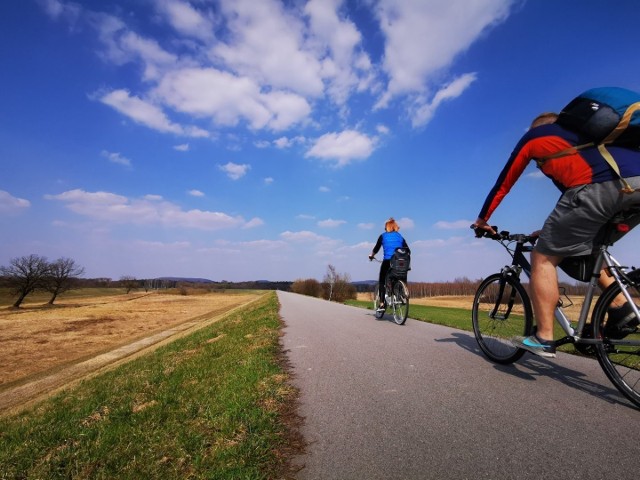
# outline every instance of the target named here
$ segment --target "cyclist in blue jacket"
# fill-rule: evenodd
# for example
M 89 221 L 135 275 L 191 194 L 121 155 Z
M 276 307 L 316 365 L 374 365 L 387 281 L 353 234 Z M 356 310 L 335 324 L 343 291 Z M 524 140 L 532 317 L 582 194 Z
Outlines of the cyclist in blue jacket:
M 406 241 L 399 232 L 400 227 L 392 216 L 385 223 L 385 231 L 379 237 L 369 257 L 370 261 L 377 254 L 381 247 L 383 248 L 383 260 L 380 269 L 379 279 L 380 299 L 381 303 L 378 308 L 385 308 L 384 300 L 385 296 L 385 281 L 387 273 L 390 267 L 390 260 L 397 248 L 409 248 Z

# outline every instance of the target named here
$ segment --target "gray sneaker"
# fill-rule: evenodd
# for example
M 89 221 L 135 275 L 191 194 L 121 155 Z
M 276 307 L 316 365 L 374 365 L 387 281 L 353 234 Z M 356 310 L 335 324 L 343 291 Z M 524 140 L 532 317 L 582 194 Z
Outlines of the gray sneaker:
M 540 339 L 537 335 L 532 335 L 527 337 L 517 337 L 513 339 L 514 345 L 537 355 L 547 358 L 556 358 L 556 350 L 555 341 L 548 341 Z

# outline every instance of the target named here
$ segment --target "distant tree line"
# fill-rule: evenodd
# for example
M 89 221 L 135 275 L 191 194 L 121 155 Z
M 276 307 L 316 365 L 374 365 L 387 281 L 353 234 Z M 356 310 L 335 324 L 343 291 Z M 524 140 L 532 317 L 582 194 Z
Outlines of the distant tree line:
M 473 280 L 463 277 L 450 282 L 435 282 L 431 283 L 423 282 L 409 282 L 408 286 L 411 298 L 419 298 L 441 296 L 473 296 L 482 280 Z M 564 282 L 559 283 L 560 293 L 572 296 L 584 295 L 586 292 L 587 284 L 579 282 L 572 284 Z M 522 283 L 526 290 L 529 291 L 529 283 L 523 281 Z M 373 287 L 369 290 L 372 291 Z

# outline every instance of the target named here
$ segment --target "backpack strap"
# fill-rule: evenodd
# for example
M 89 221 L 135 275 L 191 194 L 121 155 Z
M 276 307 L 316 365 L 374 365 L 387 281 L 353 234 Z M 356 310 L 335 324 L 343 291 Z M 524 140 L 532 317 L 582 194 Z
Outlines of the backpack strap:
M 632 187 L 629 184 L 622 176 L 620 172 L 619 168 L 613 157 L 610 153 L 606 148 L 605 144 L 598 144 L 598 150 L 602 156 L 616 174 L 620 179 L 624 186 L 620 190 L 622 193 L 629 194 L 633 193 L 637 190 Z
M 540 168 L 549 160 L 555 159 L 574 154 L 581 150 L 586 148 L 593 147 L 596 145 L 594 142 L 590 142 L 590 143 L 574 146 L 546 156 L 535 160 L 537 164 L 538 168 Z
M 604 144 L 611 143 L 615 141 L 620 135 L 624 130 L 628 128 L 632 116 L 635 112 L 640 110 L 640 102 L 637 102 L 630 105 L 626 110 L 618 124 L 614 129 L 602 142 Z
M 612 143 L 628 128 L 632 116 L 635 112 L 640 110 L 640 102 L 637 102 L 630 105 L 626 110 L 618 124 L 610 134 L 597 146 L 600 153 L 621 180 L 623 184 L 623 188 L 619 191 L 623 193 L 630 194 L 635 192 L 636 190 L 631 187 L 626 180 L 622 177 L 618 166 L 610 152 L 606 149 L 605 145 Z

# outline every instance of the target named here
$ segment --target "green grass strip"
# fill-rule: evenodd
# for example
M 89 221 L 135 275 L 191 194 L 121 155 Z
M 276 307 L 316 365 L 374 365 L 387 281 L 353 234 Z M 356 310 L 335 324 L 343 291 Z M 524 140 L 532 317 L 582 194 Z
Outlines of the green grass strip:
M 284 418 L 296 395 L 281 364 L 279 307 L 275 293 L 270 293 L 247 307 L 191 335 L 81 384 L 15 416 L 0 419 L 0 479 L 32 478 L 61 479 L 263 479 L 277 477 L 284 467 L 283 452 L 289 440 Z

